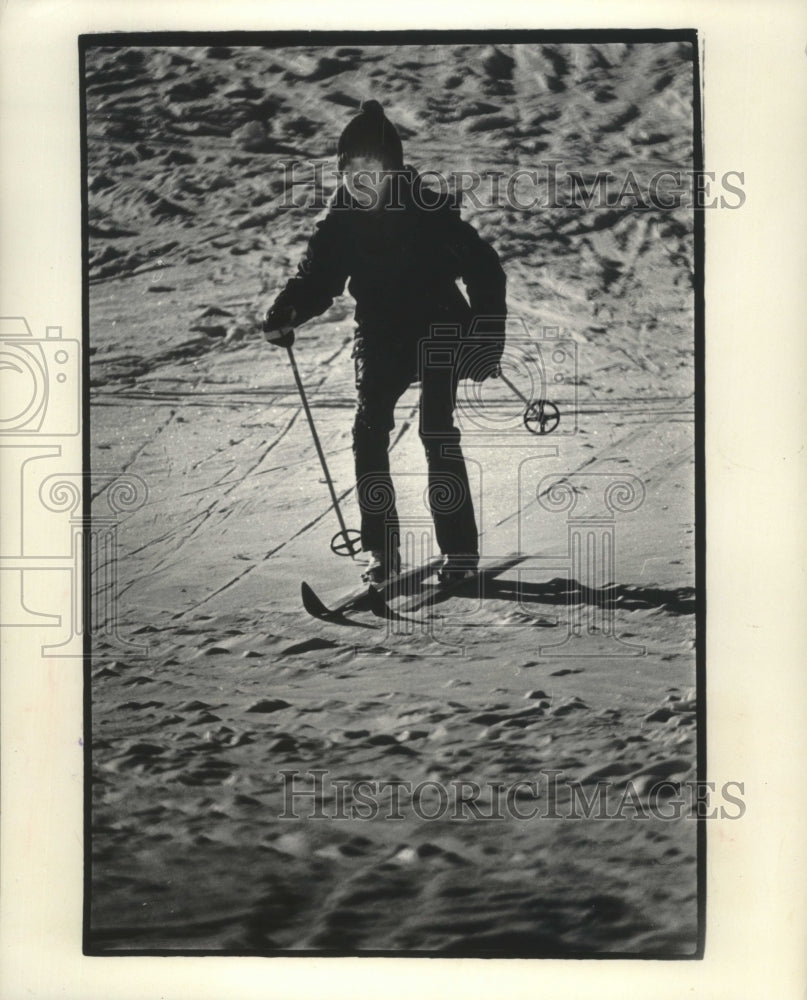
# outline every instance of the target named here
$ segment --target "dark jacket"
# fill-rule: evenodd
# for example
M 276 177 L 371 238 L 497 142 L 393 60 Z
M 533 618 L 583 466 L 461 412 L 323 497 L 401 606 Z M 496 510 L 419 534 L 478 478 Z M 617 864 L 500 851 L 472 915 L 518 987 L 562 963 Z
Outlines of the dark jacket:
M 339 187 L 326 214 L 317 224 L 295 276 L 291 278 L 274 303 L 271 313 L 281 313 L 290 305 L 296 310 L 295 326 L 325 311 L 347 286 L 356 303 L 355 316 L 357 326 L 354 356 L 370 354 L 389 357 L 390 364 L 416 364 L 418 343 L 429 336 L 431 326 L 458 327 L 460 336 L 467 339 L 473 330 L 475 336 L 463 346 L 463 355 L 480 334 L 484 335 L 487 356 L 498 360 L 503 348 L 506 311 L 505 276 L 497 254 L 461 216 L 454 201 L 420 184 L 419 175 L 410 167 L 400 177 L 398 206 L 371 212 L 361 209 L 343 186 Z M 455 283 L 459 277 L 465 284 L 468 302 Z

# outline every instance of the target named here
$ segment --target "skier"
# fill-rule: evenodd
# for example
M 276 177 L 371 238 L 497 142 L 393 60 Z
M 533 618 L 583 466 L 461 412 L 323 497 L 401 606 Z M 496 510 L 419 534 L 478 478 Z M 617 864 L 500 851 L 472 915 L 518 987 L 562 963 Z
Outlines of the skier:
M 427 457 L 429 501 L 437 542 L 444 559 L 437 576 L 445 583 L 474 575 L 479 559 L 478 532 L 459 432 L 453 421 L 458 379 L 468 376 L 478 382 L 499 375 L 506 314 L 505 275 L 496 253 L 461 216 L 451 197 L 426 187 L 415 169 L 404 164 L 401 138 L 377 101 L 365 101 L 339 137 L 336 166 L 343 179 L 315 230 L 297 270 L 265 314 L 263 328 L 268 342 L 284 346 L 294 343 L 294 327 L 325 311 L 346 286 L 356 301 L 353 355 L 357 396 L 353 441 L 358 500 L 361 514 L 361 546 L 371 557 L 362 579 L 379 584 L 400 571 L 399 530 L 388 452 L 396 401 L 413 382 L 421 381 L 419 432 Z M 441 338 L 438 353 L 424 350 L 439 331 L 456 330 L 460 336 Z M 466 284 L 467 302 L 455 282 L 459 277 Z

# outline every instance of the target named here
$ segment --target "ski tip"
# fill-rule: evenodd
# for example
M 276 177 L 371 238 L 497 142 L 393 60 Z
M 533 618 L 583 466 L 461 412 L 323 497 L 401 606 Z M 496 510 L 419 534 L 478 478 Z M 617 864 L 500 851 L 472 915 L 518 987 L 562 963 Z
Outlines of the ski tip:
M 320 618 L 327 617 L 330 612 L 313 590 L 304 580 L 301 584 L 301 596 L 303 605 L 306 611 L 313 616 Z

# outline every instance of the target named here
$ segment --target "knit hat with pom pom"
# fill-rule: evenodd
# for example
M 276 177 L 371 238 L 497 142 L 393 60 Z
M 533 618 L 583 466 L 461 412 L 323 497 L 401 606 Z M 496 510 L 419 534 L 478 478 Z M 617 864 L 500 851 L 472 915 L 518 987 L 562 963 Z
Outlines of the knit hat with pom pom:
M 381 160 L 388 169 L 396 170 L 403 168 L 403 153 L 401 140 L 394 126 L 386 117 L 380 104 L 374 100 L 368 100 L 361 104 L 359 112 L 347 125 L 340 136 L 337 149 L 338 169 L 343 170 L 350 159 L 362 156 L 374 156 Z

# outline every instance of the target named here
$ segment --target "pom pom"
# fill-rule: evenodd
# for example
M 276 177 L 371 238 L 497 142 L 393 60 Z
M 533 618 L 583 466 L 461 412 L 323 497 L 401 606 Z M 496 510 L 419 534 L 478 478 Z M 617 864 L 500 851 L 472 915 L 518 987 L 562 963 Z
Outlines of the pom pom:
M 367 116 L 371 120 L 381 120 L 384 115 L 383 109 L 379 102 L 375 100 L 366 100 L 361 103 L 360 108 L 360 113 Z

